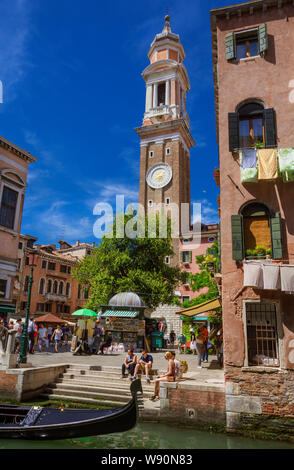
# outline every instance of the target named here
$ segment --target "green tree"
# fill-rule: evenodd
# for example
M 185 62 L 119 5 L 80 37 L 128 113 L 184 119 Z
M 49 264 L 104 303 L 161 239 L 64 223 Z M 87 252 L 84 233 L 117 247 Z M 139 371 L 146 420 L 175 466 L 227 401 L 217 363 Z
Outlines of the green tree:
M 207 293 L 201 294 L 192 300 L 183 302 L 183 307 L 188 308 L 216 298 L 220 295 L 216 284 L 213 278 L 214 273 L 208 271 L 207 267 L 207 263 L 211 262 L 212 258 L 215 259 L 216 266 L 219 266 L 219 261 L 218 244 L 216 241 L 211 247 L 207 249 L 205 257 L 204 255 L 196 256 L 196 263 L 198 264 L 200 272 L 194 274 L 190 274 L 190 284 L 193 291 L 196 292 L 205 287 L 209 287 Z M 209 321 L 212 323 L 221 323 L 222 319 L 221 308 L 216 310 L 214 315 L 209 316 Z
M 171 220 L 167 220 L 167 238 L 160 238 L 160 228 L 158 215 L 152 222 L 146 218 L 141 221 L 141 231 L 142 237 L 129 238 L 125 236 L 121 238 L 115 238 L 118 231 L 118 219 L 119 215 L 113 225 L 113 237 L 104 236 L 100 245 L 92 251 L 92 255 L 85 258 L 79 262 L 74 272 L 74 276 L 80 284 L 89 287 L 90 293 L 87 307 L 96 310 L 102 305 L 107 305 L 111 297 L 117 293 L 130 291 L 138 294 L 148 307 L 155 308 L 161 304 L 171 304 L 175 302 L 174 292 L 179 283 L 185 282 L 186 275 L 181 272 L 179 267 L 170 267 L 165 261 L 167 256 L 173 256 L 171 233 Z M 124 228 L 133 219 L 133 215 L 123 215 Z M 139 227 L 138 222 L 133 224 L 135 232 Z

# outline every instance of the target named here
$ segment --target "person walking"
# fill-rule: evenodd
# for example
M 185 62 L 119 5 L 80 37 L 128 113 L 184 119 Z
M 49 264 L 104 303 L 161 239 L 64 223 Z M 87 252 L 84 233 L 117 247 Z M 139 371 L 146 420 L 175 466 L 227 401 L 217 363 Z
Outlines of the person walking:
M 36 324 L 35 323 L 33 319 L 30 319 L 29 322 L 28 329 L 29 347 L 29 352 L 30 354 L 34 354 L 35 337 L 35 333 L 37 330 Z
M 205 337 L 203 345 L 204 349 L 202 355 L 202 361 L 206 363 L 208 362 L 208 332 L 204 325 L 201 328 L 202 333 L 204 336 Z
M 104 348 L 109 348 L 111 346 L 112 342 L 112 337 L 110 333 L 109 332 L 105 340 L 100 347 L 100 352 L 103 356 L 104 352 Z
M 204 344 L 206 339 L 205 335 L 203 331 L 203 325 L 199 327 L 198 333 L 196 339 L 196 345 L 198 368 L 202 368 L 201 363 L 202 355 L 204 351 Z
M 194 332 L 194 330 L 192 330 L 191 335 L 190 348 L 192 351 L 193 355 L 197 354 L 196 353 L 196 336 Z
M 46 327 L 45 328 L 43 324 L 41 324 L 38 330 L 38 341 L 39 351 L 42 352 L 42 348 L 48 349 L 48 331 Z
M 21 345 L 21 341 L 23 330 L 23 328 L 22 319 L 18 319 L 15 325 L 14 326 L 15 331 L 16 329 L 15 342 L 15 353 L 18 354 L 20 350 Z
M 176 369 L 174 361 L 171 352 L 167 352 L 164 357 L 168 362 L 168 368 L 167 373 L 161 376 L 159 376 L 155 379 L 154 384 L 155 388 L 154 389 L 154 396 L 150 400 L 155 401 L 159 399 L 159 393 L 160 383 L 161 381 L 166 382 L 174 382 L 176 378 Z
M 134 353 L 133 349 L 129 349 L 128 352 L 127 356 L 126 356 L 123 364 L 122 365 L 122 377 L 120 378 L 124 378 L 127 376 L 125 375 L 126 369 L 129 370 L 131 377 L 134 375 L 134 372 L 137 360 L 137 356 Z
M 54 338 L 55 346 L 55 352 L 58 352 L 58 347 L 60 342 L 63 335 L 62 331 L 60 327 L 60 325 L 58 325 L 56 329 L 54 331 L 52 335 L 52 342 Z
M 184 348 L 184 353 L 186 353 L 186 341 L 187 341 L 186 337 L 182 332 L 178 337 L 178 352 L 181 353 Z
M 174 331 L 173 329 L 170 333 L 170 343 L 173 347 L 174 346 L 175 338 L 176 336 Z

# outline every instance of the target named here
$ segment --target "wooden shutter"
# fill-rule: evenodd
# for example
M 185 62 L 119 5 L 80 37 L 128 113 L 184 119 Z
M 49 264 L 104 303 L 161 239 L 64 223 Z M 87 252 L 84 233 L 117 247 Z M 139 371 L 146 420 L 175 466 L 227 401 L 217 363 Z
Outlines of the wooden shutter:
M 258 31 L 258 36 L 259 54 L 264 53 L 267 51 L 268 47 L 268 39 L 267 28 L 267 24 L 263 24 L 259 26 Z
M 182 264 L 183 262 L 183 252 L 180 252 L 180 260 Z
M 189 253 L 189 263 L 193 262 L 192 261 L 192 251 L 187 252 Z
M 276 135 L 275 116 L 275 112 L 273 108 L 268 108 L 270 109 L 265 109 L 263 113 L 264 115 L 264 123 L 265 143 L 267 148 L 277 147 L 276 146 Z
M 239 148 L 239 118 L 238 113 L 228 113 L 228 117 L 229 135 L 229 149 L 232 153 L 234 150 Z
M 240 215 L 232 215 L 231 217 L 232 239 L 232 256 L 235 261 L 240 261 L 244 259 L 244 251 L 243 228 L 243 217 Z
M 282 223 L 281 216 L 280 212 L 277 212 L 271 219 L 271 227 L 272 249 L 272 258 L 275 259 L 283 259 L 283 252 L 282 231 Z
M 228 60 L 235 59 L 236 57 L 236 45 L 235 34 L 233 33 L 228 33 L 225 38 L 226 48 L 226 59 Z

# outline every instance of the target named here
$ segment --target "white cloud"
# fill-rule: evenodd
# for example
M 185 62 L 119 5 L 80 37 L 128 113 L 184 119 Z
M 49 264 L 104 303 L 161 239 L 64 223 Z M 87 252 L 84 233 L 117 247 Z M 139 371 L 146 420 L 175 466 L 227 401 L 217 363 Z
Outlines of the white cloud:
M 217 205 L 215 207 L 212 203 L 212 202 L 206 199 L 202 199 L 202 200 L 196 202 L 196 204 L 201 204 L 201 222 L 205 224 L 209 224 L 218 223 L 219 219 Z M 196 221 L 200 221 L 200 214 L 196 213 L 198 214 L 191 214 L 194 216 L 193 219 L 192 223 L 195 223 Z

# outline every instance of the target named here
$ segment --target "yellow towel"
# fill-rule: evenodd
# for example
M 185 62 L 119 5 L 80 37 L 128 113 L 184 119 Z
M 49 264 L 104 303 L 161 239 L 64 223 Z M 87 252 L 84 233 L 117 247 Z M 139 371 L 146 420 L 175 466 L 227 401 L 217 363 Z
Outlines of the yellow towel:
M 258 149 L 258 179 L 262 180 L 275 179 L 278 177 L 277 153 L 277 149 Z

